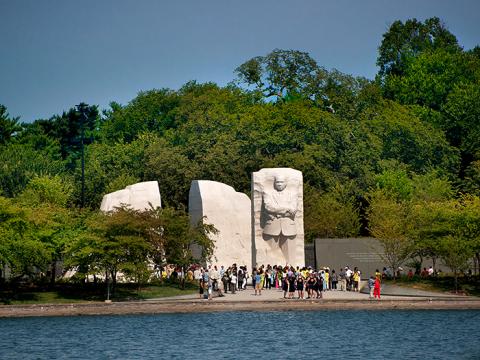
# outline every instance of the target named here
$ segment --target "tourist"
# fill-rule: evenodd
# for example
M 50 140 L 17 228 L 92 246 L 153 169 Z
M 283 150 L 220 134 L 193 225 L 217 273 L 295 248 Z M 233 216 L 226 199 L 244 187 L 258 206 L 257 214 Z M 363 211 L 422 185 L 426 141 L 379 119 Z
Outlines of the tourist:
M 296 282 L 296 288 L 298 292 L 298 298 L 300 299 L 304 299 L 304 278 L 302 274 L 301 273 L 297 275 Z
M 374 287 L 376 280 L 374 276 L 371 276 L 368 281 L 369 293 L 369 299 L 373 299 L 374 297 Z
M 272 268 L 272 275 L 271 273 L 272 281 L 272 286 L 276 287 L 274 288 L 277 289 L 278 289 L 279 286 L 277 277 L 278 271 L 277 272 L 277 267 L 275 264 Z
M 353 271 L 347 266 L 346 265 L 345 271 L 346 285 L 346 289 L 349 291 L 353 290 L 352 289 L 352 279 Z
M 233 268 L 232 271 L 230 275 L 230 279 L 231 289 L 232 294 L 234 294 L 236 293 L 237 281 L 237 274 L 235 270 Z
M 249 277 L 248 271 L 246 266 L 243 266 L 243 270 L 244 274 L 242 285 L 241 283 L 242 290 L 246 290 L 247 281 Z
M 379 301 L 380 297 L 380 290 L 381 286 L 380 281 L 379 279 L 375 279 L 374 288 L 374 297 L 378 299 Z
M 343 268 L 341 268 L 340 271 L 339 275 L 340 285 L 340 290 L 342 291 L 346 291 L 346 274 Z
M 218 287 L 218 283 L 220 278 L 219 275 L 220 277 L 216 264 L 212 269 L 211 267 L 210 277 L 212 281 L 212 286 L 214 291 L 215 290 L 216 291 Z
M 354 291 L 359 292 L 359 288 L 361 277 L 361 276 L 360 272 L 357 267 L 354 268 L 353 279 L 353 283 Z
M 288 298 L 287 297 L 287 294 L 289 290 L 289 284 L 287 276 L 286 278 L 286 273 L 284 273 L 284 277 L 282 281 L 282 289 L 284 293 L 284 299 Z
M 262 285 L 261 276 L 260 272 L 262 271 L 261 269 L 258 273 L 255 269 L 254 272 L 254 276 L 253 274 L 254 280 L 255 296 L 256 296 L 258 292 L 258 295 L 261 295 Z
M 213 282 L 212 278 L 209 278 L 208 282 L 206 283 L 207 285 L 207 289 L 208 293 L 207 298 L 208 296 L 208 300 L 212 300 L 213 288 Z
M 316 293 L 316 298 L 323 298 L 322 292 L 323 290 L 323 280 L 322 276 L 319 271 L 317 274 L 316 272 L 317 282 L 314 290 Z
M 218 293 L 218 297 L 224 297 L 225 295 L 223 294 L 224 290 L 224 285 L 223 281 L 218 281 L 217 284 L 217 289 L 216 289 Z
M 331 289 L 333 290 L 337 290 L 338 276 L 335 272 L 334 268 L 333 270 L 332 268 L 331 281 L 332 285 Z
M 267 289 L 271 289 L 271 274 L 270 265 L 268 265 L 265 274 L 265 288 Z
M 264 271 L 263 267 L 262 265 L 260 273 L 261 278 L 262 290 L 265 286 L 265 269 Z
M 240 266 L 237 273 L 238 279 L 238 290 L 243 290 L 244 272 L 242 267 Z
M 412 280 L 414 275 L 413 271 L 411 270 L 413 269 L 409 269 L 409 271 L 407 275 L 408 280 Z
M 230 281 L 228 271 L 224 270 L 223 277 L 222 275 L 221 281 L 222 281 L 225 294 L 227 294 L 228 293 L 229 279 Z M 223 269 L 223 266 L 222 267 Z
M 201 279 L 202 275 L 201 267 L 196 267 L 194 271 L 194 279 L 198 281 L 199 280 Z
M 313 271 L 312 274 L 311 272 L 307 281 L 307 299 L 313 298 L 313 293 L 315 290 L 316 285 L 317 281 L 315 277 Z
M 277 266 L 277 271 L 276 280 L 278 284 L 278 288 L 282 289 L 283 287 L 283 268 L 281 266 Z
M 434 276 L 434 271 L 433 266 L 430 266 L 428 270 L 428 276 L 430 276 L 430 277 Z
M 193 273 L 192 268 L 189 268 L 187 272 L 186 278 L 188 282 L 192 282 L 194 278 L 194 271 Z
M 203 295 L 203 297 L 208 299 L 211 300 L 212 292 L 212 279 L 209 274 L 208 269 L 205 269 L 204 273 L 203 271 L 202 280 L 204 289 L 207 290 L 207 293 Z
M 296 279 L 294 270 L 292 267 L 292 271 L 291 271 L 287 281 L 288 281 L 288 285 L 289 299 L 293 299 L 296 288 Z
M 201 300 L 204 296 L 204 293 L 205 285 L 203 280 L 202 277 L 199 281 L 199 297 Z
M 323 291 L 327 291 L 329 288 L 329 274 L 328 269 L 324 269 L 326 270 L 322 271 L 323 290 Z

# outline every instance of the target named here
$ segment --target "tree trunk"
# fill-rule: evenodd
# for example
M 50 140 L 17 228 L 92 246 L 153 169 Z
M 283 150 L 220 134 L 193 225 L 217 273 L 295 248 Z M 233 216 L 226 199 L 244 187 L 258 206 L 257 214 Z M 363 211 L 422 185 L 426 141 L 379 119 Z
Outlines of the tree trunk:
M 117 270 L 113 270 L 111 271 L 112 285 L 111 291 L 112 297 L 113 297 L 115 293 L 116 287 L 116 280 Z
M 109 273 L 110 272 L 106 271 L 106 279 L 107 295 L 107 299 L 105 300 L 110 300 L 110 288 Z

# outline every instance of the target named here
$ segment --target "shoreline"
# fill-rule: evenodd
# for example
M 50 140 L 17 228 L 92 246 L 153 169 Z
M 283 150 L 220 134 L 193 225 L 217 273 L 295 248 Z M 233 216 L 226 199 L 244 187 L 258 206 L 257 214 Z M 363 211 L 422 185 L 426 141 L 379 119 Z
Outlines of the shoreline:
M 194 300 L 180 301 L 176 300 L 140 301 L 104 303 L 49 304 L 21 305 L 0 305 L 0 318 L 59 316 L 87 316 L 120 315 L 163 314 L 188 313 L 226 312 L 247 311 L 261 312 L 280 311 L 309 311 L 370 310 L 374 311 L 379 310 L 480 310 L 480 299 L 475 298 L 465 299 L 418 299 L 390 300 L 384 297 L 381 301 L 369 300 L 333 300 L 326 299 L 312 300 L 248 301 L 239 301 L 221 302 L 213 300 Z

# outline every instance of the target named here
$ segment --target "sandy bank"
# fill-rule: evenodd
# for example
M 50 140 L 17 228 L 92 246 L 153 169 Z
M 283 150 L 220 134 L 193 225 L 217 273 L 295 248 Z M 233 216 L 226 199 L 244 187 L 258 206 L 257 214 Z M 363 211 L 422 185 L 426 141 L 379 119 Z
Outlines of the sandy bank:
M 143 314 L 180 313 L 191 313 L 227 311 L 312 311 L 335 310 L 465 310 L 480 310 L 480 299 L 430 300 L 426 299 L 416 300 L 394 300 L 382 299 L 381 301 L 359 300 L 306 300 L 302 301 L 292 300 L 279 301 L 221 302 L 203 300 L 191 301 L 149 301 L 121 302 L 108 304 L 102 303 L 39 305 L 10 305 L 0 306 L 0 317 L 64 316 L 111 315 Z

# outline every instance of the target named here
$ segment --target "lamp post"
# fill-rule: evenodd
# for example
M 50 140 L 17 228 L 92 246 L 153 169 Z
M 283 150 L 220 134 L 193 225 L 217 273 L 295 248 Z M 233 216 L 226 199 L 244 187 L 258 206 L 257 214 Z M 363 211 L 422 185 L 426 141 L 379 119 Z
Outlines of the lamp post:
M 83 119 L 81 123 L 81 207 L 83 210 L 85 203 L 85 166 L 84 145 L 84 130 L 87 117 L 85 110 L 82 115 L 83 115 Z

